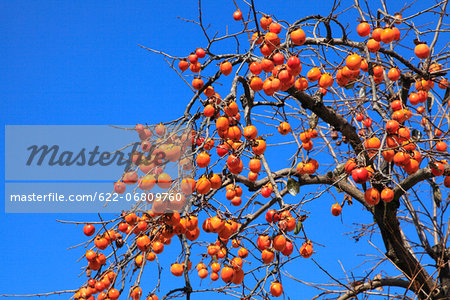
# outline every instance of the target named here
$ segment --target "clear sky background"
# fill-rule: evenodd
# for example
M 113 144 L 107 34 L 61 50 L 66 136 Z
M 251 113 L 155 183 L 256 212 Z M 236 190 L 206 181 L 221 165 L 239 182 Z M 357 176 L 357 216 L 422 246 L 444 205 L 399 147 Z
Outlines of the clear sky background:
M 171 120 L 180 116 L 193 93 L 162 58 L 138 47 L 140 44 L 180 56 L 186 56 L 197 47 L 206 45 L 199 27 L 176 18 L 196 19 L 198 12 L 197 1 L 129 1 L 125 2 L 93 1 L 0 1 L 0 121 L 2 126 L 13 124 L 76 124 L 85 125 L 153 123 Z M 61 224 L 54 219 L 75 220 L 98 220 L 95 214 L 5 214 L 4 206 L 0 204 L 0 294 L 25 294 L 77 288 L 85 280 L 85 276 L 77 277 L 83 264 L 75 262 L 85 252 L 81 249 L 67 250 L 67 248 L 84 241 L 81 227 Z M 341 260 L 347 270 L 357 266 L 359 259 L 355 253 L 381 254 L 364 240 L 356 244 L 342 234 L 351 231 L 352 222 L 371 222 L 369 215 L 357 204 L 345 211 L 343 218 L 332 218 L 328 209 L 335 200 L 322 197 L 323 203 L 315 204 L 316 213 L 310 217 L 309 236 L 327 247 L 316 247 L 315 260 L 338 277 L 344 277 L 337 259 Z M 257 9 L 291 22 L 310 14 L 327 14 L 332 4 L 326 1 L 256 1 Z M 240 31 L 240 24 L 233 21 L 232 14 L 235 9 L 233 1 L 204 1 L 204 24 L 213 23 L 211 31 L 219 30 L 224 33 L 227 25 L 230 32 Z M 288 270 L 300 279 L 317 282 L 330 279 L 311 262 L 300 258 Z M 294 299 L 310 299 L 316 292 L 285 278 L 285 289 Z M 168 266 L 179 253 L 178 245 L 167 249 L 161 264 Z M 154 287 L 155 281 L 150 271 L 142 285 L 145 294 Z M 162 291 L 182 285 L 182 279 L 170 277 L 170 283 L 163 282 Z M 1 155 L 0 168 L 4 168 L 4 131 L 0 130 Z M 404 4 L 389 3 L 390 12 L 395 12 Z M 357 24 L 352 22 L 350 28 L 354 33 Z M 203 299 L 203 295 L 194 295 L 192 299 Z M 374 238 L 379 248 L 383 249 L 382 243 Z M 2 198 L 4 194 L 4 185 L 0 186 Z M 208 279 L 201 286 L 209 287 Z M 378 0 L 373 6 L 379 8 Z

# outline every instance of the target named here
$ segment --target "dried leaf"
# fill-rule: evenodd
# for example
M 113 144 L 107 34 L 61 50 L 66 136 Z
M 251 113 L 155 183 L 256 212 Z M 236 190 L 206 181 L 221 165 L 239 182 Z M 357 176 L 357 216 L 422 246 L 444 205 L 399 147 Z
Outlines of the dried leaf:
M 336 177 L 342 174 L 345 170 L 345 163 L 344 163 L 337 165 L 337 166 L 333 171 L 333 175 Z
M 318 123 L 319 118 L 315 113 L 311 113 L 311 114 L 308 119 L 309 119 L 308 122 L 311 129 L 315 129 Z
M 300 232 L 303 226 L 302 221 L 299 219 L 298 218 L 296 225 L 296 229 L 295 227 L 294 234 L 296 235 Z
M 421 140 L 423 135 L 422 132 L 416 129 L 413 129 L 411 135 L 414 141 L 415 140 Z
M 381 274 L 379 274 L 375 276 L 374 279 L 375 280 L 381 280 Z M 383 287 L 381 286 L 379 287 L 377 287 L 376 290 L 379 291 L 383 291 Z
M 431 112 L 434 101 L 434 97 L 430 97 L 430 93 L 429 93 L 426 101 L 426 105 L 428 113 L 430 114 Z
M 431 104 L 430 102 L 431 107 L 434 105 L 435 97 L 429 90 L 427 99 L 430 98 L 431 98 Z
M 438 185 L 436 184 L 434 185 L 433 186 L 433 199 L 436 204 L 437 208 L 438 206 L 439 208 L 442 201 L 442 194 L 440 189 Z
M 450 87 L 449 85 L 446 89 L 445 94 L 443 100 L 443 105 L 449 104 L 448 103 L 450 100 Z
M 358 95 L 359 98 L 364 98 L 362 99 L 366 98 L 366 90 L 365 86 L 364 86 L 360 88 Z
M 291 178 L 289 178 L 287 182 L 287 187 L 288 191 L 292 196 L 296 196 L 299 192 L 300 185 L 299 184 L 295 179 Z

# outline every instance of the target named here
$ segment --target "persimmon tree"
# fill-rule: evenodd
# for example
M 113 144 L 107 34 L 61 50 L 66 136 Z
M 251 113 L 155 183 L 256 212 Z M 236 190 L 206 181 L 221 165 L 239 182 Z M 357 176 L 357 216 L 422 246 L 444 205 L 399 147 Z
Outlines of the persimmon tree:
M 138 125 L 133 129 L 139 137 L 141 151 L 133 153 L 130 169 L 119 175 L 114 187 L 116 193 L 134 192 L 149 195 L 115 219 L 94 221 L 84 227 L 85 234 L 91 237 L 84 245 L 87 249 L 83 258 L 88 279 L 74 294 L 74 299 L 163 299 L 182 297 L 189 299 L 193 293 L 218 292 L 243 299 L 269 298 L 283 296 L 283 281 L 288 277 L 301 287 L 305 285 L 316 287 L 318 298 L 345 299 L 375 297 L 416 299 L 450 299 L 449 234 L 448 200 L 442 195 L 450 185 L 450 168 L 447 163 L 448 115 L 450 91 L 446 77 L 449 58 L 447 1 L 436 2 L 419 12 L 412 3 L 399 12 L 390 12 L 382 0 L 379 8 L 356 0 L 349 8 L 336 2 L 328 15 L 298 16 L 298 20 L 283 20 L 274 12 L 259 10 L 258 3 L 238 2 L 230 21 L 240 23 L 241 31 L 224 35 L 213 33 L 203 22 L 200 2 L 198 20 L 188 21 L 200 27 L 206 43 L 180 56 L 141 46 L 149 51 L 159 54 L 192 90 L 183 115 L 178 119 L 154 125 Z M 309 227 L 309 204 L 320 200 L 333 218 L 345 213 L 348 206 L 361 206 L 364 222 L 354 232 L 354 239 L 381 237 L 381 243 L 371 242 L 383 254 L 368 261 L 369 267 L 356 277 L 336 278 L 324 269 L 324 284 L 304 282 L 285 272 L 285 267 L 321 256 L 319 242 L 327 246 Z M 163 287 L 168 276 L 184 278 L 179 288 L 168 290 Z M 157 202 L 153 192 L 156 186 L 175 197 Z M 176 162 L 179 170 L 177 178 L 164 172 L 168 162 Z M 192 283 L 193 277 L 216 283 L 197 286 Z M 159 265 L 158 258 L 163 255 L 173 262 L 170 266 Z M 231 53 L 221 53 L 223 43 L 237 50 Z M 141 281 L 143 272 L 152 272 L 152 281 Z M 350 12 L 355 13 L 359 19 L 345 17 Z M 181 251 L 168 249 L 179 243 Z M 387 263 L 394 267 L 384 269 Z

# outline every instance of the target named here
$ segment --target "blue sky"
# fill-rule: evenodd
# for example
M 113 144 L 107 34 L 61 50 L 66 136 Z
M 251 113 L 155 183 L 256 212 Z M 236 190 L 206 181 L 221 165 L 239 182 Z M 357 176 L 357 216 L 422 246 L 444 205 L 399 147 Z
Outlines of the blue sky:
M 190 90 L 167 65 L 161 57 L 139 48 L 139 44 L 181 56 L 206 43 L 200 29 L 192 24 L 181 21 L 177 17 L 192 19 L 197 18 L 198 8 L 196 1 L 145 1 L 121 2 L 99 1 L 82 2 L 76 1 L 0 1 L 0 98 L 0 121 L 2 126 L 27 124 L 34 125 L 58 124 L 87 125 L 153 123 L 175 119 L 181 114 L 192 94 Z M 84 276 L 78 277 L 82 264 L 75 261 L 84 253 L 81 249 L 67 250 L 67 248 L 84 241 L 81 227 L 57 223 L 54 219 L 77 220 L 96 220 L 96 214 L 6 214 L 0 204 L 0 232 L 2 239 L 0 246 L 0 294 L 25 294 L 77 288 L 84 280 Z M 348 209 L 348 216 L 344 215 L 343 219 L 330 217 L 329 208 L 334 199 L 322 199 L 315 207 L 319 211 L 308 220 L 313 226 L 309 234 L 328 247 L 314 249 L 319 251 L 316 260 L 323 266 L 342 277 L 342 270 L 335 260 L 339 259 L 350 268 L 357 266 L 354 248 L 361 252 L 380 254 L 364 241 L 357 244 L 341 235 L 351 230 L 352 222 L 370 222 L 370 216 L 357 204 Z M 311 1 L 285 1 L 283 5 L 275 1 L 255 1 L 259 10 L 276 14 L 279 18 L 291 21 L 309 14 L 326 13 L 331 5 L 326 1 L 318 7 Z M 231 19 L 235 8 L 232 1 L 204 1 L 204 23 L 213 23 L 211 31 L 220 30 L 223 34 L 226 25 L 231 33 L 241 27 Z M 302 280 L 321 281 L 329 279 L 311 261 L 299 260 L 289 270 Z M 179 252 L 175 245 L 167 251 L 163 264 L 169 265 Z M 294 296 L 296 290 L 304 287 L 287 280 L 284 288 Z M 4 131 L 0 130 L 1 155 L 0 168 L 4 168 Z M 150 273 L 145 278 L 148 289 L 144 288 L 144 294 L 155 286 Z M 161 289 L 166 292 L 168 287 L 181 285 L 183 281 L 175 279 Z M 316 293 L 306 290 L 301 298 L 309 298 Z M 224 45 L 226 51 L 233 51 L 234 46 Z M 194 295 L 192 299 L 202 299 L 200 295 Z M 392 6 L 392 12 L 400 8 Z M 0 194 L 4 195 L 4 184 Z M 383 248 L 379 240 L 377 246 Z

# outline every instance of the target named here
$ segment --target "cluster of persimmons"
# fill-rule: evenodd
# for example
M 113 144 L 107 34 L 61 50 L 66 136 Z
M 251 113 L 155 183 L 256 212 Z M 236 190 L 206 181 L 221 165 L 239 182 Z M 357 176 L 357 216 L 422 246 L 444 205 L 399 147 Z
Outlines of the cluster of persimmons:
M 256 238 L 256 247 L 248 248 L 241 237 L 241 218 L 217 211 L 199 223 L 199 215 L 206 201 L 213 195 L 236 207 L 242 207 L 246 184 L 232 179 L 236 175 L 242 176 L 245 167 L 249 185 L 257 183 L 259 175 L 267 176 L 268 170 L 263 157 L 267 147 L 266 138 L 259 136 L 257 126 L 240 120 L 245 109 L 235 98 L 223 98 L 215 90 L 212 82 L 205 82 L 201 74 L 203 67 L 201 62 L 209 53 L 204 49 L 198 48 L 188 56 L 177 61 L 180 73 L 189 72 L 195 74 L 191 84 L 198 96 L 206 97 L 196 119 L 208 125 L 208 135 L 203 129 L 175 131 L 162 123 L 153 126 L 139 124 L 134 127 L 140 138 L 141 149 L 132 155 L 133 166 L 114 185 L 114 192 L 121 194 L 132 188 L 148 193 L 156 187 L 169 192 L 177 193 L 177 201 L 152 201 L 153 207 L 149 210 L 124 212 L 109 230 L 104 225 L 97 233 L 91 223 L 84 226 L 84 234 L 93 237 L 94 247 L 86 251 L 87 271 L 99 271 L 75 294 L 75 299 L 116 300 L 120 295 L 117 278 L 125 263 L 118 263 L 113 252 L 107 258 L 102 251 L 110 248 L 114 252 L 128 242 L 128 255 L 123 258 L 140 269 L 161 255 L 174 237 L 196 243 L 202 231 L 216 240 L 203 246 L 204 251 L 200 261 L 196 262 L 196 270 L 200 279 L 222 280 L 224 284 L 242 285 L 245 275 L 245 263 L 250 252 L 259 257 L 262 264 L 271 265 L 279 254 L 288 257 L 294 252 L 295 243 L 292 232 L 298 231 L 302 217 L 289 209 L 268 209 L 265 213 L 266 229 Z M 242 66 L 248 70 L 246 79 L 249 89 L 266 97 L 291 89 L 299 91 L 318 90 L 324 97 L 332 86 L 345 87 L 361 78 L 372 78 L 375 84 L 381 84 L 386 80 L 397 82 L 402 75 L 399 67 L 393 66 L 387 69 L 385 64 L 374 62 L 369 63 L 364 53 L 350 52 L 332 75 L 320 66 L 311 67 L 302 77 L 302 63 L 298 55 L 286 50 L 286 45 L 299 48 L 307 42 L 306 32 L 299 26 L 289 27 L 285 42 L 281 37 L 283 26 L 265 14 L 259 21 L 259 31 L 254 31 L 250 45 L 260 51 L 261 56 L 253 55 Z M 409 175 L 419 171 L 423 156 L 417 145 L 418 141 L 407 124 L 414 114 L 420 116 L 426 110 L 422 105 L 435 85 L 444 90 L 448 85 L 446 78 L 426 78 L 418 78 L 414 86 L 415 90 L 409 94 L 409 104 L 397 99 L 390 103 L 390 119 L 384 121 L 384 127 L 376 131 L 369 116 L 362 112 L 354 114 L 355 121 L 361 123 L 360 135 L 363 139 L 363 152 L 366 159 L 351 157 L 345 164 L 345 171 L 356 184 L 369 184 L 376 171 L 373 163 L 375 159 L 389 162 Z M 394 21 L 385 28 L 374 28 L 367 22 L 361 22 L 355 29 L 360 38 L 367 38 L 364 42 L 369 53 L 377 53 L 383 44 L 387 45 L 401 39 L 400 31 L 396 26 L 402 24 L 401 15 L 396 15 Z M 294 131 L 286 117 L 273 134 L 298 136 L 302 150 L 310 152 L 314 149 L 314 139 L 321 139 L 315 127 Z M 394 199 L 393 185 L 381 188 L 371 187 L 365 189 L 365 200 L 368 205 L 377 205 L 380 201 L 389 202 Z M 314 175 L 320 167 L 317 159 L 309 158 L 293 166 L 296 177 Z M 179 278 L 191 272 L 192 262 L 183 256 L 171 265 L 170 272 Z M 273 182 L 269 180 L 259 186 L 257 192 L 264 198 L 276 198 Z M 225 76 L 231 75 L 238 61 L 227 59 L 221 61 L 217 72 Z M 434 176 L 443 176 L 446 162 L 427 156 Z M 414 47 L 414 55 L 420 59 L 428 59 L 431 49 L 424 43 L 418 42 Z M 301 256 L 308 259 L 313 253 L 313 243 L 305 237 L 298 251 Z M 275 298 L 284 294 L 280 280 L 273 280 L 269 291 Z M 177 163 L 181 171 L 175 179 L 165 171 L 167 163 Z M 441 139 L 432 145 L 434 152 L 447 153 L 447 143 Z M 139 300 L 143 292 L 138 283 L 128 292 L 133 300 Z M 335 203 L 331 208 L 332 215 L 339 216 L 342 210 L 341 204 Z M 431 63 L 429 73 L 440 71 L 443 67 L 437 63 Z M 232 16 L 237 21 L 244 19 L 239 9 Z M 152 291 L 147 295 L 148 300 L 159 299 Z M 433 135 L 438 138 L 443 134 L 437 127 Z M 220 161 L 225 170 L 214 171 Z M 444 184 L 450 187 L 450 177 L 445 177 Z M 423 117 L 422 127 L 429 121 Z M 108 266 L 108 260 L 117 262 Z

